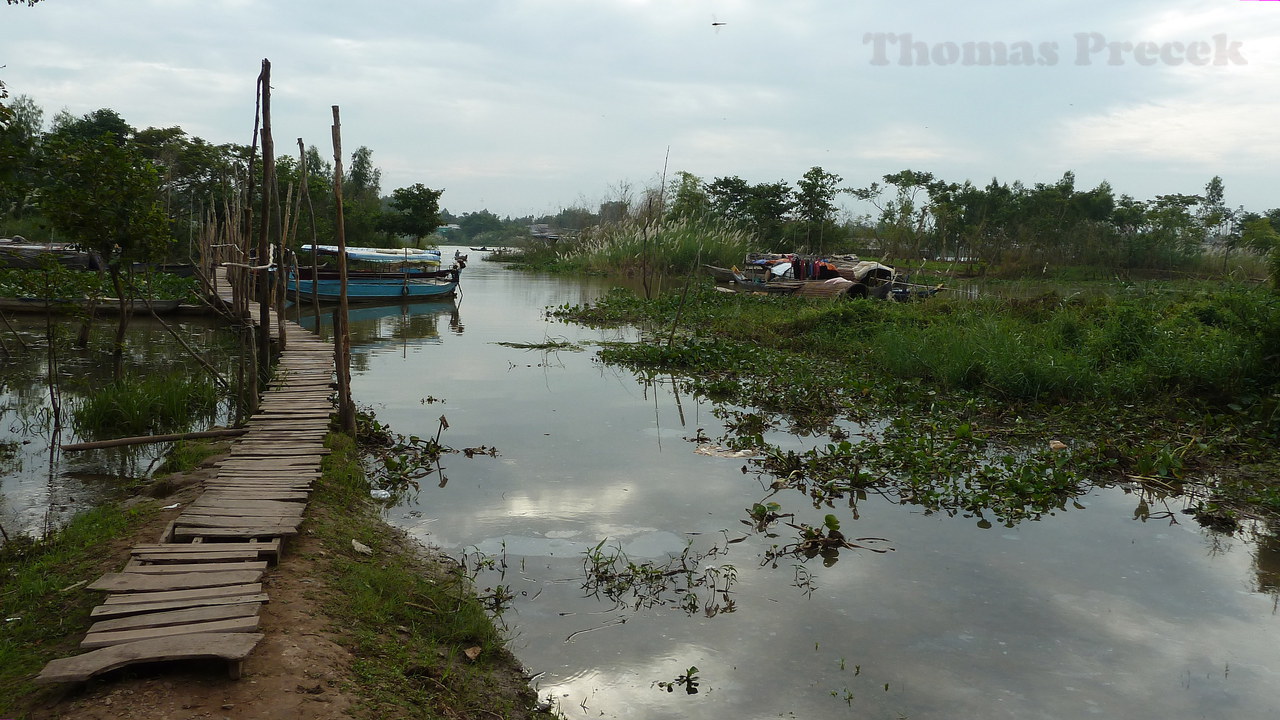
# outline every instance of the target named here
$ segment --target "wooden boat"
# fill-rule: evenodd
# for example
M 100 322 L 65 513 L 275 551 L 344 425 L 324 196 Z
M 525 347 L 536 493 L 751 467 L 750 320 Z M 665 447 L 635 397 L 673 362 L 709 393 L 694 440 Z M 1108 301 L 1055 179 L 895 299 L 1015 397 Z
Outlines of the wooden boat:
M 411 264 L 433 265 L 440 266 L 441 256 L 439 249 L 354 247 L 348 246 L 345 251 L 349 260 L 385 264 L 396 264 L 400 265 Z M 300 249 L 305 252 L 313 252 L 319 255 L 338 256 L 339 250 L 338 246 L 305 244 Z
M 33 269 L 42 267 L 46 262 L 51 261 L 61 266 L 77 269 L 98 269 L 103 266 L 100 258 L 93 254 L 82 250 L 76 245 L 69 243 L 30 243 L 20 236 L 12 238 L 0 238 L 0 267 Z
M 445 298 L 454 296 L 459 286 L 460 272 L 465 266 L 465 257 L 455 253 L 455 265 L 448 269 L 440 269 L 440 251 L 433 249 L 347 247 L 346 253 L 353 266 L 348 269 L 347 295 L 349 302 L 384 302 L 388 301 Z M 335 301 L 340 298 L 341 284 L 339 271 L 331 267 L 324 267 L 313 273 L 312 268 L 300 267 L 287 275 L 286 289 L 290 296 L 296 294 L 309 299 L 314 292 L 321 301 Z M 338 255 L 337 246 L 303 245 L 302 250 L 319 255 Z
M 377 272 L 363 273 L 355 270 L 348 273 L 347 295 L 349 302 L 373 302 L 393 300 L 408 300 L 453 297 L 459 286 L 460 269 L 455 268 L 442 272 L 444 277 L 410 273 Z M 286 287 L 291 296 L 295 292 L 308 299 L 315 292 L 322 301 L 339 300 L 341 291 L 341 280 L 325 272 L 317 279 L 303 279 L 290 272 Z

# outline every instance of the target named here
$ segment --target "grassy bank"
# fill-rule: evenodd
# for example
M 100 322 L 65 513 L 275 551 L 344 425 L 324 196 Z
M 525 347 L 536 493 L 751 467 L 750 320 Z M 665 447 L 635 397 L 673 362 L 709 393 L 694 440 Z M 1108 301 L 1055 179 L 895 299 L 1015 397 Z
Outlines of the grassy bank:
M 327 441 L 333 453 L 324 460 L 324 475 L 312 497 L 303 531 L 323 546 L 312 572 L 326 581 L 315 611 L 352 658 L 350 674 L 339 680 L 361 699 L 357 718 L 512 718 L 545 717 L 518 661 L 505 649 L 504 638 L 470 584 L 468 574 L 450 558 L 431 555 L 382 521 L 360 466 L 358 450 L 348 437 L 334 434 Z M 66 688 L 38 688 L 30 682 L 48 660 L 74 655 L 89 625 L 89 611 L 101 601 L 101 593 L 83 591 L 81 585 L 120 568 L 133 544 L 154 541 L 162 523 L 156 500 L 140 499 L 127 507 L 101 507 L 81 514 L 42 541 L 12 538 L 0 548 L 0 715 L 17 718 L 57 702 Z M 179 473 L 197 467 L 216 446 L 204 443 L 186 443 L 170 456 L 165 469 Z M 154 482 L 150 494 L 164 496 L 186 484 L 178 474 Z M 371 550 L 369 556 L 354 549 L 353 538 Z M 275 573 L 289 573 L 287 560 Z
M 333 434 L 326 443 L 334 452 L 324 460 L 325 481 L 313 496 L 309 531 L 322 539 L 326 552 L 330 590 L 324 610 L 344 635 L 340 641 L 352 651 L 355 682 L 365 700 L 366 717 L 463 718 L 520 718 L 536 716 L 537 698 L 524 679 L 522 667 L 504 646 L 504 639 L 476 595 L 463 568 L 449 558 L 425 553 L 410 540 L 381 521 L 369 498 L 370 487 L 359 464 L 357 450 L 349 437 Z M 353 538 L 374 552 L 369 556 L 353 549 Z
M 157 503 L 149 501 L 126 508 L 116 506 L 100 507 L 77 515 L 63 528 L 47 535 L 43 540 L 11 536 L 0 549 L 0 637 L 0 714 L 19 718 L 39 692 L 31 680 L 49 660 L 78 653 L 77 645 L 90 624 L 89 612 L 98 602 L 98 595 L 78 589 L 104 573 L 117 570 L 122 560 L 103 551 L 131 535 L 155 514 Z
M 674 372 L 683 376 L 688 390 L 748 409 L 725 411 L 731 444 L 764 448 L 771 460 L 759 464 L 765 473 L 823 483 L 838 478 L 845 493 L 858 486 L 886 491 L 934 509 L 972 512 L 1007 505 L 1000 517 L 1019 517 L 1022 507 L 1050 507 L 1091 483 L 1121 477 L 1147 478 L 1175 492 L 1195 492 L 1205 513 L 1215 513 L 1228 504 L 1280 512 L 1280 494 L 1270 481 L 1280 463 L 1273 445 L 1280 432 L 1280 297 L 1264 288 L 1243 285 L 1214 287 L 1152 284 L 1111 288 L 1112 292 L 1065 298 L 1053 293 L 1029 299 L 933 299 L 926 302 L 826 301 L 721 293 L 699 284 L 683 302 L 677 293 L 647 301 L 619 291 L 591 307 L 560 308 L 560 315 L 590 324 L 636 324 L 647 330 L 647 342 L 604 348 L 601 358 L 650 374 Z M 781 424 L 803 434 L 832 433 L 835 444 L 802 457 L 769 451 L 764 432 Z M 838 420 L 860 421 L 871 429 L 860 441 L 842 444 Z M 1050 438 L 1065 442 L 1068 450 L 1048 452 Z

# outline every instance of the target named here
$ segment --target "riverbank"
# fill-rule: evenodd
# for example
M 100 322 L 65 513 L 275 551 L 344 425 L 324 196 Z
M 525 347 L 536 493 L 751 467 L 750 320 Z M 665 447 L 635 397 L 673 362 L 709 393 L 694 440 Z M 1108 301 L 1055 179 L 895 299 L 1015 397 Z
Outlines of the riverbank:
M 56 718 L 322 718 L 536 718 L 538 701 L 518 661 L 504 647 L 502 637 L 454 561 L 423 548 L 383 522 L 371 500 L 354 444 L 345 436 L 331 435 L 323 476 L 309 506 L 303 532 L 286 546 L 282 561 L 264 580 L 273 600 L 262 609 L 262 627 L 267 637 L 247 660 L 241 680 L 229 680 L 219 668 L 188 663 L 169 667 L 138 666 L 117 671 L 80 686 L 35 687 L 30 678 L 50 659 L 72 654 L 89 624 L 88 612 L 101 594 L 80 589 L 82 584 L 122 566 L 132 545 L 154 541 L 178 508 L 194 497 L 210 463 L 160 479 L 144 494 L 123 505 L 89 512 L 50 542 L 21 548 L 6 543 L 0 570 L 19 581 L 0 598 L 9 631 L 0 651 L 0 716 L 38 720 Z

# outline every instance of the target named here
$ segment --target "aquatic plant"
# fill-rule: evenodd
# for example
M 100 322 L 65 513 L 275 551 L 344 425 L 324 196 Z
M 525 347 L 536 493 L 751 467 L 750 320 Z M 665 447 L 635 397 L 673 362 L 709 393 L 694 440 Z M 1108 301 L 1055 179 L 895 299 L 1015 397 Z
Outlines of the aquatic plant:
M 191 377 L 181 371 L 151 376 L 135 376 L 100 387 L 75 403 L 71 414 L 72 426 L 80 437 L 90 438 L 113 437 L 186 431 L 198 423 L 210 424 L 215 414 L 219 395 L 215 384 L 204 377 Z

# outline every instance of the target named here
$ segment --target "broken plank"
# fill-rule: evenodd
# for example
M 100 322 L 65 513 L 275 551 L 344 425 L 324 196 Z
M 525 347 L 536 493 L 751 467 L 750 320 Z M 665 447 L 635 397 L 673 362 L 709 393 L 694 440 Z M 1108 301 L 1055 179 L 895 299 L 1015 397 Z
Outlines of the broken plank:
M 167 637 L 174 637 L 194 635 L 202 633 L 252 633 L 259 629 L 259 617 L 251 616 L 172 626 L 133 629 L 87 634 L 80 644 L 81 648 L 90 649 L 121 645 L 127 643 Z
M 242 585 L 257 582 L 264 573 L 260 570 L 233 570 L 229 571 L 179 573 L 170 575 L 160 575 L 126 572 L 105 574 L 86 587 L 91 590 L 136 593 L 170 591 Z
M 218 551 L 200 554 L 190 554 L 186 556 L 168 553 L 148 552 L 139 552 L 135 550 L 133 556 L 136 560 L 157 566 L 187 563 L 192 560 L 198 560 L 202 563 L 212 566 L 224 565 L 242 561 L 253 561 L 260 555 L 260 551 Z M 216 544 L 208 544 L 216 548 Z M 132 571 L 138 571 L 135 567 Z
M 253 616 L 260 611 L 262 603 L 243 603 L 233 605 L 207 606 L 140 614 L 100 621 L 93 624 L 87 632 L 92 633 L 167 626 Z
M 160 544 L 142 544 L 134 546 L 133 552 L 149 552 L 181 554 L 186 553 L 202 553 L 219 551 L 242 550 L 254 550 L 262 552 L 276 552 L 279 548 L 279 541 L 271 541 L 269 542 L 232 542 L 209 544 L 168 543 Z
M 223 597 L 180 600 L 173 600 L 151 603 L 106 604 L 95 607 L 89 615 L 94 618 L 111 618 L 122 617 L 188 608 L 226 606 L 269 602 L 269 597 L 264 593 L 233 595 Z
M 103 605 L 120 604 L 137 604 L 156 603 L 174 600 L 187 600 L 226 597 L 241 595 L 256 594 L 262 592 L 262 584 L 258 582 L 253 582 L 240 585 L 202 588 L 161 592 L 140 592 L 114 593 L 105 597 Z
M 74 657 L 57 659 L 49 662 L 34 681 L 41 684 L 83 682 L 99 674 L 136 663 L 214 658 L 226 660 L 230 663 L 229 670 L 234 677 L 239 677 L 240 664 L 264 636 L 260 633 L 205 633 L 197 636 L 185 636 L 144 640 L 100 649 Z

